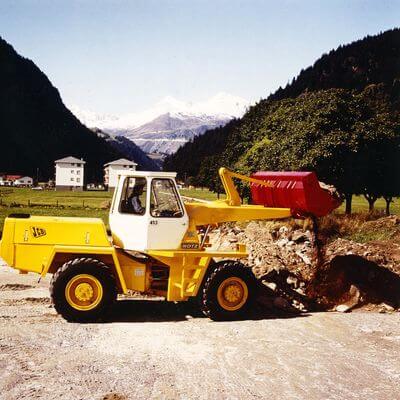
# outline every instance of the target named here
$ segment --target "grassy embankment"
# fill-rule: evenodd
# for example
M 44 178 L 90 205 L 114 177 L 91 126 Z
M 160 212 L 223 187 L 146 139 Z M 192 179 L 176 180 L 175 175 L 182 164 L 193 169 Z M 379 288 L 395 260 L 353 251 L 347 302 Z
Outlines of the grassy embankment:
M 111 193 L 101 191 L 77 192 L 43 191 L 35 191 L 31 189 L 19 188 L 0 188 L 0 233 L 2 229 L 5 217 L 12 213 L 28 213 L 32 215 L 43 215 L 81 217 L 98 217 L 103 219 L 108 227 L 108 210 L 111 199 Z M 368 224 L 368 221 L 376 219 L 383 211 L 385 206 L 383 199 L 379 199 L 376 204 L 377 215 L 367 216 L 368 206 L 367 202 L 362 196 L 358 196 L 353 199 L 353 210 L 356 215 L 349 217 L 343 215 L 344 209 L 343 205 L 338 209 L 337 214 L 323 221 L 324 229 L 331 231 L 332 236 L 339 236 L 363 242 L 371 240 L 385 240 L 392 237 L 392 232 L 385 227 L 380 228 L 375 224 Z M 206 200 L 215 200 L 217 195 L 205 189 L 182 189 L 181 192 L 184 196 Z M 400 215 L 400 202 L 397 198 L 390 208 L 393 214 Z M 369 226 L 373 227 L 372 231 Z

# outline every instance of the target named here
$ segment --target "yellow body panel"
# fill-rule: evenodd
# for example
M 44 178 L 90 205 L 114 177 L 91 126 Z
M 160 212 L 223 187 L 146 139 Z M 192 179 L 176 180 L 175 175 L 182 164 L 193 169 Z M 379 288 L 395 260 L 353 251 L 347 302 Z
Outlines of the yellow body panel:
M 67 246 L 71 245 L 98 246 L 111 246 L 103 221 L 97 218 L 81 218 L 59 217 L 43 217 L 33 216 L 29 218 L 15 218 L 15 225 L 14 244 L 55 245 L 63 245 Z
M 121 270 L 123 276 L 126 284 L 127 289 L 142 292 L 146 291 L 148 287 L 148 271 L 147 267 L 145 263 L 141 263 L 137 261 L 125 254 L 121 251 L 117 251 L 116 255 L 117 255 Z
M 5 222 L 2 240 L 0 243 L 0 254 L 9 265 L 22 271 L 41 273 L 46 273 L 55 255 L 55 248 L 58 246 L 75 246 L 79 252 L 87 252 L 87 248 L 98 247 L 107 247 L 110 251 L 114 249 L 108 239 L 105 227 L 101 219 L 77 218 L 43 217 L 15 218 L 8 217 Z
M 3 235 L 0 245 L 0 255 L 9 265 L 23 272 L 34 272 L 45 276 L 49 271 L 54 272 L 51 268 L 55 259 L 61 255 L 67 256 L 63 259 L 88 256 L 100 258 L 109 257 L 112 262 L 122 292 L 127 293 L 127 286 L 119 262 L 116 249 L 111 244 L 108 238 L 105 226 L 101 219 L 93 218 L 42 217 L 16 218 L 10 217 L 5 220 Z
M 14 252 L 15 248 L 14 243 L 14 239 L 15 219 L 10 218 L 6 218 L 4 222 L 3 230 L 2 234 L 2 238 L 0 241 L 0 255 L 8 265 L 13 266 L 14 264 Z
M 54 245 L 39 245 L 41 246 L 30 244 L 25 245 L 23 244 L 15 244 L 15 264 L 8 264 L 21 271 L 30 272 L 34 272 L 40 274 L 45 270 L 47 265 L 51 262 L 53 255 Z

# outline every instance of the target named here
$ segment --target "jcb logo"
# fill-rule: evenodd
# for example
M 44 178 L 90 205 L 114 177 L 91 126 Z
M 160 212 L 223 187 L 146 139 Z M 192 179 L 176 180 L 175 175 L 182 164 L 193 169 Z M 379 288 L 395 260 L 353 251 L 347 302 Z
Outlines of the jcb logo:
M 38 238 L 46 235 L 46 230 L 42 228 L 38 227 L 31 227 L 31 231 L 34 238 Z

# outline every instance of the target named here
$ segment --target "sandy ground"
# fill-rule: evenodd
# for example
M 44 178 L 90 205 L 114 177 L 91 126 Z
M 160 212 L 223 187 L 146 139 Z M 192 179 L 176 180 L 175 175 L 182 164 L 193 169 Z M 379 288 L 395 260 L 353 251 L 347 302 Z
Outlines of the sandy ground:
M 330 313 L 318 313 L 293 317 L 262 316 L 258 319 L 236 322 L 213 322 L 205 318 L 190 317 L 182 306 L 152 301 L 130 300 L 120 301 L 110 322 L 84 325 L 67 323 L 55 313 L 49 302 L 47 280 L 37 284 L 37 275 L 20 275 L 8 268 L 0 265 L 0 399 L 170 399 L 333 399 L 400 399 L 400 336 L 399 327 L 400 313 L 385 314 L 360 312 L 348 314 Z

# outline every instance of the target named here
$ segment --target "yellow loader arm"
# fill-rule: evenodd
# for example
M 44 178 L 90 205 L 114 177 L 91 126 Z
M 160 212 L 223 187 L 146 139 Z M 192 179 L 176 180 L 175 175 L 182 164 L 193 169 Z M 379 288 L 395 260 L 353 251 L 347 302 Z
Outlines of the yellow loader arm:
M 241 205 L 241 199 L 232 178 L 236 178 L 240 180 L 252 183 L 255 183 L 259 185 L 268 187 L 272 187 L 271 184 L 262 180 L 256 179 L 237 173 L 231 171 L 224 167 L 219 168 L 219 174 L 227 196 L 227 203 L 231 206 L 237 206 Z
M 185 204 L 190 220 L 190 225 L 194 228 L 200 226 L 217 224 L 225 222 L 243 221 L 250 220 L 277 219 L 287 218 L 292 216 L 290 208 L 265 207 L 261 205 L 245 205 L 241 204 L 241 199 L 233 181 L 233 178 L 267 187 L 271 187 L 271 183 L 238 174 L 223 167 L 219 169 L 219 174 L 227 196 L 226 200 L 220 200 L 203 203 L 187 203 Z

